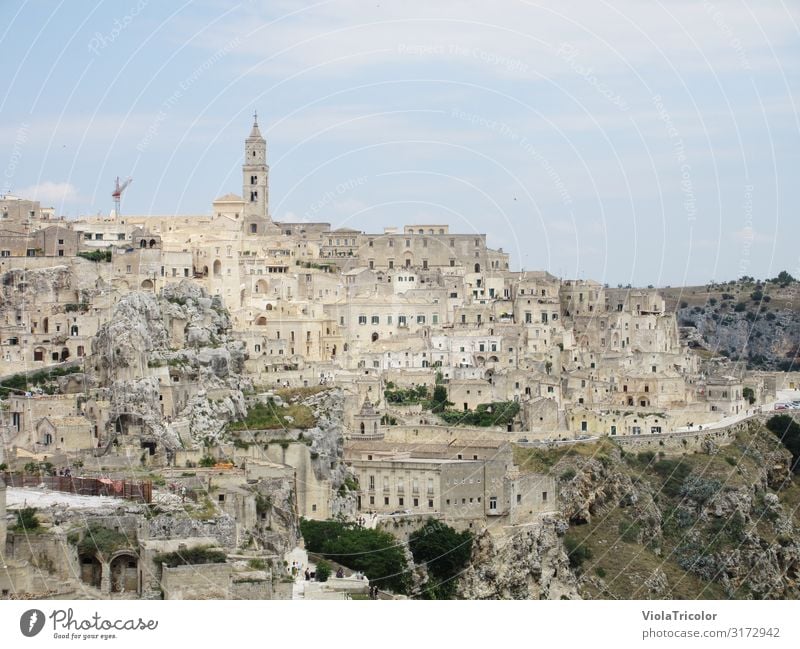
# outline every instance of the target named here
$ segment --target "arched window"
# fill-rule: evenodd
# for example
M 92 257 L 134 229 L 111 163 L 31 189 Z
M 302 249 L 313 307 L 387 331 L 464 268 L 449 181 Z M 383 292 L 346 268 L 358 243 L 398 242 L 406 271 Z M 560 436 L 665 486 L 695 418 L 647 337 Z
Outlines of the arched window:
M 376 342 L 379 338 L 379 334 L 377 332 L 373 332 L 371 336 L 371 340 L 372 342 Z
M 220 260 L 215 260 L 213 266 L 213 272 L 214 276 L 220 276 L 221 274 L 222 269 L 222 265 Z
M 479 262 L 474 265 L 474 271 L 475 273 L 479 273 L 481 269 Z
M 78 325 L 74 324 L 73 324 L 70 331 L 72 336 L 77 336 L 79 330 Z
M 362 435 L 365 434 L 365 424 L 366 423 L 362 422 L 360 424 L 360 432 Z
M 145 239 L 142 239 L 140 242 L 140 248 L 145 248 L 147 247 L 147 243 Z

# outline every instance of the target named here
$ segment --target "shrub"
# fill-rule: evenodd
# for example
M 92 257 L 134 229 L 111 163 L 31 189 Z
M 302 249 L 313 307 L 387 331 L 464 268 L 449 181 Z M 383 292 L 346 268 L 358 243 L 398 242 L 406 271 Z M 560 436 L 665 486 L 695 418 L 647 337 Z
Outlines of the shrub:
M 576 472 L 573 468 L 569 468 L 563 471 L 559 477 L 559 480 L 565 482 L 572 480 L 576 476 Z
M 79 555 L 93 556 L 99 553 L 107 558 L 118 550 L 132 547 L 134 540 L 130 538 L 123 533 L 106 527 L 97 523 L 90 523 L 82 538 L 77 544 Z
M 40 523 L 36 515 L 37 509 L 32 507 L 27 507 L 17 511 L 17 515 L 16 522 L 13 528 L 15 531 L 24 532 L 29 532 L 37 530 L 40 528 Z
M 200 459 L 199 463 L 198 463 L 200 467 L 204 467 L 206 468 L 213 467 L 216 463 L 215 459 L 210 456 L 205 456 Z
M 749 387 L 743 387 L 743 397 L 748 400 L 749 404 L 754 404 L 756 400 L 754 390 Z
M 111 262 L 112 257 L 112 253 L 110 249 L 105 250 L 96 250 L 88 252 L 85 251 L 77 253 L 77 256 L 94 262 Z
M 332 567 L 330 563 L 324 560 L 317 562 L 315 575 L 318 582 L 326 582 L 329 578 L 332 573 Z
M 265 559 L 255 558 L 248 561 L 248 567 L 254 570 L 266 570 L 266 564 Z
M 651 466 L 655 471 L 663 480 L 662 490 L 665 495 L 673 497 L 680 495 L 680 491 L 684 481 L 691 472 L 689 465 L 678 460 L 661 459 Z
M 744 312 L 747 308 L 747 306 L 745 302 L 739 302 L 735 305 L 734 310 L 736 312 Z
M 582 541 L 568 534 L 564 538 L 564 543 L 568 556 L 571 567 L 578 569 L 581 567 L 585 560 L 590 559 L 592 555 L 591 550 Z
M 641 532 L 641 525 L 637 522 L 628 520 L 624 520 L 619 523 L 618 530 L 621 541 L 628 543 L 638 543 Z
M 174 552 L 158 554 L 154 557 L 153 561 L 161 566 L 174 567 L 185 565 L 198 565 L 212 563 L 225 563 L 226 559 L 226 553 L 219 549 L 215 549 L 211 546 L 198 546 L 190 549 L 179 550 Z

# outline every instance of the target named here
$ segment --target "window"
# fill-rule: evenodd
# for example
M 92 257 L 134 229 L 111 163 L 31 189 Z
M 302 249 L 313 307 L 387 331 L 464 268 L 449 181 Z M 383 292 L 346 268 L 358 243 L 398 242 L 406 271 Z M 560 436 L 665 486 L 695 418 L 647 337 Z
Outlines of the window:
M 387 506 L 389 505 L 389 497 L 384 497 L 384 505 Z
M 588 429 L 588 422 L 586 421 L 582 421 L 581 424 L 581 430 L 582 432 L 586 432 Z
M 425 324 L 426 319 L 425 316 L 426 315 L 418 315 L 417 318 L 417 324 Z
M 542 494 L 542 502 L 547 502 L 548 497 L 548 493 L 547 491 L 543 491 Z
M 375 488 L 375 476 L 370 474 L 369 479 L 369 490 L 374 492 Z
M 379 316 L 377 315 L 373 315 L 371 318 L 371 323 L 376 325 L 379 324 L 380 320 Z
M 375 498 L 374 496 L 370 496 L 369 499 L 369 503 L 370 505 L 374 505 L 375 503 Z M 314 507 L 316 507 L 315 505 Z
M 428 499 L 428 508 L 432 508 L 431 509 L 434 507 L 434 503 L 433 499 Z
M 496 511 L 497 507 L 497 497 L 493 496 L 489 498 L 489 507 L 490 511 Z
M 358 318 L 358 324 L 363 325 L 365 325 L 367 322 L 367 316 L 365 315 L 360 315 Z
M 633 435 L 640 435 L 641 433 L 641 427 L 639 426 L 633 426 L 631 430 Z
M 617 429 L 616 425 L 611 425 L 610 430 L 610 434 L 612 435 L 616 435 L 617 433 Z
M 413 498 L 413 505 L 414 507 L 418 507 L 419 505 L 419 499 L 417 498 Z
M 404 504 L 404 498 L 402 497 L 398 497 L 398 504 L 399 506 L 403 506 Z

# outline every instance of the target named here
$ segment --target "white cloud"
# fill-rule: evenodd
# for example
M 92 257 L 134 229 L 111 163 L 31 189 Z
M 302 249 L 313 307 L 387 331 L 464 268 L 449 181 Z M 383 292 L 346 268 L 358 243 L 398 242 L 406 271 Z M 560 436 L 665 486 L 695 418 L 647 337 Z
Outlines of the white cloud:
M 327 76 L 352 74 L 355 69 L 390 64 L 426 65 L 439 62 L 463 65 L 486 77 L 533 78 L 537 73 L 573 74 L 572 69 L 558 49 L 566 42 L 578 52 L 577 61 L 594 69 L 630 71 L 652 63 L 684 73 L 688 70 L 729 70 L 777 68 L 779 63 L 769 48 L 792 42 L 796 35 L 790 9 L 770 2 L 740 6 L 714 1 L 677 0 L 660 6 L 635 0 L 620 0 L 611 4 L 581 0 L 503 3 L 501 12 L 494 3 L 449 0 L 366 3 L 359 0 L 339 0 L 298 9 L 296 2 L 269 1 L 262 4 L 250 3 L 202 44 L 215 50 L 236 36 L 243 39 L 237 51 L 248 56 L 248 65 L 261 63 L 260 72 L 277 77 L 298 73 Z M 187 29 L 196 31 L 197 25 L 187 25 Z
M 22 198 L 37 200 L 45 206 L 53 206 L 58 204 L 71 203 L 78 203 L 81 199 L 77 188 L 69 182 L 58 182 L 46 181 L 35 185 L 23 188 L 15 191 L 15 194 Z

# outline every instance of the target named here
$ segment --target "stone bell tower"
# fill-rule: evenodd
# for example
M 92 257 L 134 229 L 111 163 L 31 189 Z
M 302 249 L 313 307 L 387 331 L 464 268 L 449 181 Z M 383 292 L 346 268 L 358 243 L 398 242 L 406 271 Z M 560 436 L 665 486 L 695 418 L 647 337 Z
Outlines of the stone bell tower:
M 245 141 L 245 156 L 243 166 L 243 190 L 242 195 L 245 205 L 244 224 L 245 234 L 262 234 L 270 222 L 268 211 L 268 180 L 269 168 L 266 162 L 266 142 L 259 130 L 256 112 L 250 134 Z

